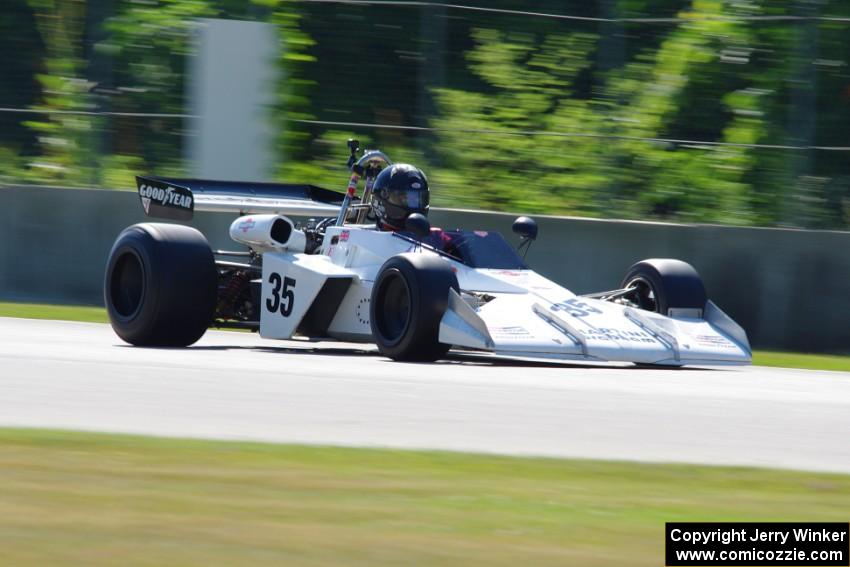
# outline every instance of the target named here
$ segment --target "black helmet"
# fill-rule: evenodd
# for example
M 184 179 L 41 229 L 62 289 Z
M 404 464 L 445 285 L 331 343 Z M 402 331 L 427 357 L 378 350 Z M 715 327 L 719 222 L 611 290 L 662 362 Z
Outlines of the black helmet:
M 427 216 L 429 207 L 429 192 L 427 179 L 422 171 L 412 165 L 399 163 L 390 166 L 381 171 L 377 177 L 373 186 L 372 201 L 372 207 L 378 220 L 378 227 L 396 230 L 403 230 L 405 221 L 411 213 L 420 213 Z

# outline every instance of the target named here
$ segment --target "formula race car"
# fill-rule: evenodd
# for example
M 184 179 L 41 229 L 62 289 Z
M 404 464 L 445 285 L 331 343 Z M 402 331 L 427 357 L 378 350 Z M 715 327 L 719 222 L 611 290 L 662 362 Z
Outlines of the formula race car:
M 529 269 L 520 253 L 537 237 L 537 224 L 523 216 L 512 225 L 522 242 L 516 250 L 500 234 L 489 231 L 434 229 L 429 225 L 427 181 L 418 169 L 394 163 L 381 151 L 360 151 L 356 141 L 349 141 L 351 178 L 345 194 L 307 185 L 252 183 L 137 177 L 138 193 L 146 215 L 179 221 L 191 220 L 194 210 L 238 213 L 228 232 L 245 249 L 212 251 L 205 237 L 193 228 L 178 224 L 148 223 L 129 226 L 117 237 L 106 267 L 104 296 L 112 327 L 122 340 L 138 346 L 187 346 L 197 341 L 209 327 L 250 329 L 269 339 L 306 338 L 374 343 L 385 356 L 402 361 L 435 361 L 451 350 L 520 358 L 572 361 L 619 361 L 666 366 L 748 364 L 752 354 L 745 331 L 707 298 L 702 281 L 692 266 L 673 259 L 649 259 L 631 266 L 617 289 L 579 296 Z M 355 192 L 361 179 L 366 183 L 360 199 Z M 291 217 L 311 218 L 296 223 Z

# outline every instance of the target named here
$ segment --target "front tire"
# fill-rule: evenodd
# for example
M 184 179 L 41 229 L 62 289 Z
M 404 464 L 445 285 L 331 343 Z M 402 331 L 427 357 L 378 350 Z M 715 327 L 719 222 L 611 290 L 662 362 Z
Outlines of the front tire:
M 649 259 L 637 263 L 630 267 L 621 285 L 622 290 L 633 287 L 637 290 L 631 298 L 638 308 L 659 313 L 668 316 L 671 309 L 696 309 L 703 310 L 707 301 L 707 296 L 704 285 L 699 275 L 691 265 L 683 261 L 672 259 Z
M 213 318 L 217 293 L 217 273 L 213 254 L 205 237 L 194 228 L 178 225 L 155 223 L 144 223 L 128 227 L 119 235 L 109 255 L 104 284 L 104 299 L 112 327 L 122 340 L 137 346 L 187 346 L 196 342 L 205 332 Z
M 373 337 L 382 354 L 398 361 L 434 361 L 444 356 L 451 346 L 438 341 L 440 322 L 447 308 L 449 289 L 459 290 L 456 276 L 447 262 L 435 256 L 421 253 L 407 253 L 392 257 L 383 265 L 373 287 L 370 304 L 370 321 Z

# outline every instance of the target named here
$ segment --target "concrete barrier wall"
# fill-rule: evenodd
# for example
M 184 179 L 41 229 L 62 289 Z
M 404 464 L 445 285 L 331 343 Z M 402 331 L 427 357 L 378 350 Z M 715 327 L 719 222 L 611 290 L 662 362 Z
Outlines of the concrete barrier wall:
M 630 264 L 652 256 L 678 258 L 693 264 L 703 277 L 710 297 L 745 327 L 754 346 L 820 352 L 850 352 L 850 233 L 682 225 L 537 216 L 541 234 L 527 256 L 529 264 L 539 272 L 578 293 L 617 288 Z M 135 193 L 97 190 L 76 190 L 35 187 L 0 188 L 0 299 L 101 304 L 103 271 L 112 242 L 123 227 L 145 220 Z M 515 215 L 435 209 L 430 216 L 435 226 L 499 230 L 511 240 L 510 227 Z M 198 213 L 192 224 L 204 232 L 214 247 L 235 248 L 226 233 L 233 215 Z
M 134 223 L 150 221 L 143 212 L 136 193 L 125 191 L 31 187 L 0 188 L 0 298 L 82 304 L 102 304 L 102 281 L 108 254 L 115 239 L 122 229 Z M 213 246 L 234 248 L 226 230 L 233 218 L 223 215 L 199 213 L 191 224 L 204 232 Z

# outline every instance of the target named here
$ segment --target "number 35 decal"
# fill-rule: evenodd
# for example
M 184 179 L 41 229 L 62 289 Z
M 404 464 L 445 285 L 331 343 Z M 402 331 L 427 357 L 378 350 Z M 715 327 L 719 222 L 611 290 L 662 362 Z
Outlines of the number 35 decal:
M 273 286 L 271 292 L 273 297 L 266 299 L 266 306 L 267 310 L 273 313 L 279 310 L 282 316 L 287 317 L 291 314 L 294 304 L 295 299 L 293 289 L 296 285 L 296 279 L 288 277 L 281 277 L 280 273 L 272 272 L 269 277 L 269 283 Z
M 592 313 L 597 314 L 602 314 L 601 310 L 586 303 L 582 302 L 577 298 L 573 298 L 560 303 L 555 304 L 550 307 L 551 310 L 556 311 L 560 310 L 565 311 L 571 315 L 577 317 L 585 317 Z

